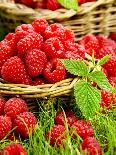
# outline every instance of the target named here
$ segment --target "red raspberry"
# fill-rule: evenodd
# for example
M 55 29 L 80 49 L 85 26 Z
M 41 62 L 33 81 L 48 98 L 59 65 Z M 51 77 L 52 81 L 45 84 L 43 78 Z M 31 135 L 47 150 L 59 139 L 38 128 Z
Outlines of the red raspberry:
M 53 59 L 55 60 L 52 60 L 46 64 L 45 68 L 43 72 L 44 76 L 47 81 L 51 83 L 55 83 L 65 79 L 66 75 L 66 71 L 64 65 L 57 59 Z
M 28 6 L 32 6 L 34 2 L 34 0 L 21 0 L 21 4 L 22 2 L 23 4 Z
M 110 76 L 109 78 L 108 76 L 109 83 L 114 87 L 116 87 L 116 77 Z
M 93 51 L 94 53 L 95 58 L 99 58 L 99 52 L 98 54 L 99 47 L 99 43 L 97 39 L 94 35 L 90 34 L 85 36 L 84 36 L 80 42 L 80 44 L 84 45 L 87 53 L 92 56 Z
M 68 41 L 66 42 L 65 43 L 65 51 L 66 49 L 65 58 L 68 59 L 76 59 L 74 60 L 82 59 L 83 58 L 84 60 L 85 56 L 85 53 L 86 51 L 83 45 L 78 45 L 80 44 L 73 43 L 69 41 Z
M 116 32 L 112 32 L 109 36 L 109 38 L 110 38 L 116 42 Z
M 48 9 L 53 11 L 58 9 L 62 7 L 61 6 L 58 2 L 57 0 L 48 0 L 47 3 L 47 7 Z
M 66 131 L 65 127 L 62 125 L 54 125 L 51 129 L 51 130 L 46 133 L 46 139 L 49 140 L 50 138 L 50 145 L 54 146 L 56 144 L 58 146 L 63 145 L 64 140 L 65 142 L 66 137 L 65 133 Z
M 23 24 L 19 26 L 15 29 L 15 34 L 18 41 L 21 39 L 22 39 L 28 35 L 28 34 L 33 33 L 34 33 L 34 29 L 31 24 Z
M 20 140 L 20 138 L 16 135 L 13 133 L 12 133 L 6 138 L 9 138 L 7 139 L 11 141 Z
M 115 105 L 116 103 L 116 95 L 112 93 L 107 91 L 101 90 L 101 106 L 102 108 L 106 107 L 111 108 L 111 105 Z
M 77 133 L 80 137 L 84 139 L 88 137 L 92 137 L 94 135 L 94 131 L 91 124 L 89 124 L 91 123 L 84 120 L 77 120 L 76 123 L 75 121 L 71 127 L 72 132 L 74 131 L 76 131 L 72 134 L 77 135 Z
M 53 24 L 52 24 L 46 28 L 45 33 L 46 40 L 47 39 L 55 37 L 59 38 L 62 42 L 68 41 L 73 42 L 75 42 L 75 36 L 72 30 L 68 29 L 64 27 L 60 24 L 55 23 Z
M 37 18 L 37 19 L 33 21 L 32 25 L 36 32 L 41 33 L 39 34 L 43 35 L 43 33 L 47 27 L 48 26 L 48 22 L 44 19 L 40 18 Z
M 27 69 L 28 72 L 31 77 L 35 77 L 41 74 L 44 68 L 47 61 L 47 59 L 45 53 L 39 50 L 35 49 L 32 50 L 27 52 L 27 54 L 25 58 L 25 61 Z
M 10 34 L 6 35 L 4 40 L 6 41 L 8 46 L 11 47 L 11 48 L 13 51 L 17 52 L 17 39 L 15 33 L 8 33 Z M 16 55 L 17 53 L 14 54 Z
M 79 0 L 77 1 L 79 5 L 86 3 L 86 0 Z
M 46 54 L 48 57 L 53 59 L 54 58 L 64 58 L 65 52 L 65 51 L 64 47 L 62 43 L 58 38 L 54 37 L 55 38 L 50 38 L 45 41 L 44 46 L 44 50 Z
M 103 66 L 107 71 L 109 76 L 116 76 L 116 56 L 112 56 Z
M 37 123 L 37 120 L 33 113 L 29 112 L 25 112 L 23 113 L 19 114 L 21 115 L 17 115 L 17 116 L 14 120 L 13 127 L 16 128 L 15 131 L 16 134 L 20 134 L 22 137 L 27 138 L 28 138 L 29 134 L 30 133 L 34 133 L 34 130 Z
M 18 52 L 18 56 L 22 58 L 24 57 L 27 52 L 33 49 L 41 49 L 42 44 L 43 42 L 43 38 L 40 34 L 34 33 L 32 34 L 30 34 L 24 38 L 19 41 L 17 45 Z
M 107 55 L 111 55 L 109 54 L 115 55 L 115 53 L 111 46 L 103 46 L 99 51 L 99 58 L 101 58 Z
M 102 67 L 102 72 L 106 75 L 104 76 L 108 77 L 108 73 L 106 69 Z
M 27 155 L 27 152 L 26 151 L 21 144 L 10 144 L 6 146 L 5 146 L 1 152 L 0 153 L 2 155 Z
M 16 55 L 15 57 L 12 57 L 6 61 L 2 67 L 1 74 L 3 79 L 7 81 L 12 83 L 25 84 L 29 84 L 30 82 L 30 80 L 26 72 L 25 67 L 23 63 L 20 58 L 19 59 Z
M 66 111 L 66 113 L 65 113 L 62 111 L 58 111 L 56 114 L 55 120 L 55 124 L 65 125 L 65 115 L 66 117 L 66 121 L 69 126 L 71 126 L 77 119 L 74 113 L 74 111 L 73 113 L 70 109 L 70 111 Z
M 40 85 L 44 85 L 45 83 L 43 79 L 41 78 L 36 78 L 33 82 L 32 80 L 32 85 L 35 86 Z
M 0 140 L 4 138 L 10 131 L 12 127 L 12 125 L 11 118 L 6 116 L 0 116 Z
M 4 115 L 4 108 L 6 101 L 4 98 L 0 97 L 0 115 Z
M 92 137 L 87 137 L 89 138 L 84 139 L 81 145 L 82 146 L 82 150 L 84 150 L 86 155 L 102 155 L 102 149 L 101 149 L 100 145 L 96 139 Z
M 45 9 L 47 8 L 47 0 L 39 0 L 41 1 L 34 2 L 33 7 L 33 8 L 38 9 L 40 8 Z
M 13 56 L 14 56 L 14 51 L 12 51 L 11 47 L 8 46 L 5 41 L 1 41 L 3 42 L 0 42 L 0 76 L 1 74 L 1 70 L 3 65 L 7 60 L 8 59 Z
M 27 105 L 25 101 L 20 98 L 13 98 L 9 99 L 5 104 L 4 109 L 5 114 L 13 119 L 18 115 L 21 113 L 28 111 L 27 110 Z

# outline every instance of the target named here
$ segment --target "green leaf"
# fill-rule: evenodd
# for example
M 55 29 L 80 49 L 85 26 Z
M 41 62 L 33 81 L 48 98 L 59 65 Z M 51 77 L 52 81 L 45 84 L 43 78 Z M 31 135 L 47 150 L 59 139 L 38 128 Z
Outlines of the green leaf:
M 74 93 L 76 101 L 76 103 L 80 109 L 82 113 L 85 117 L 87 119 L 92 119 L 95 113 L 99 108 L 100 110 L 100 103 L 99 105 L 101 97 L 100 96 L 100 91 L 95 88 L 91 86 L 91 84 L 83 80 L 82 80 L 78 82 L 77 82 L 74 87 Z
M 68 9 L 73 9 L 77 11 L 78 9 L 78 5 L 77 0 L 58 0 L 59 3 L 64 7 Z
M 81 60 L 73 60 L 61 59 L 61 61 L 64 65 L 66 69 L 67 70 L 72 74 L 80 76 L 87 76 L 89 71 L 89 70 L 86 64 Z
M 109 84 L 108 80 L 105 75 L 102 71 L 96 71 L 89 73 L 88 76 L 92 81 L 96 82 L 98 86 L 102 89 L 109 90 L 111 90 L 110 84 Z
M 108 60 L 111 56 L 112 55 L 107 55 L 103 57 L 98 63 L 99 66 L 100 64 L 100 66 L 107 62 Z

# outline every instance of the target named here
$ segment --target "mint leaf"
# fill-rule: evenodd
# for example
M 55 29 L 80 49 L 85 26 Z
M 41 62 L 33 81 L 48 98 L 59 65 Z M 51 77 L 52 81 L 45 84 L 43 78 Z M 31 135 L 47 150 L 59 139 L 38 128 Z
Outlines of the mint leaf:
M 74 94 L 76 101 L 76 103 L 80 109 L 82 113 L 85 117 L 87 119 L 92 119 L 95 113 L 99 108 L 100 110 L 100 104 L 99 106 L 100 100 L 100 91 L 95 88 L 91 86 L 91 84 L 83 80 L 82 80 L 80 81 L 79 81 L 75 84 L 74 89 Z
M 78 5 L 77 0 L 58 0 L 59 3 L 64 7 L 68 9 L 73 9 L 77 11 L 78 9 Z
M 81 60 L 73 60 L 61 59 L 61 61 L 64 65 L 66 69 L 66 71 L 67 69 L 69 73 L 70 72 L 72 74 L 80 76 L 87 76 L 89 71 L 89 70 L 86 64 Z
M 100 64 L 100 66 L 107 62 L 108 60 L 111 56 L 112 55 L 107 55 L 103 57 L 98 63 L 99 66 Z
M 97 84 L 101 89 L 110 90 L 111 90 L 110 84 L 109 84 L 108 80 L 105 75 L 102 71 L 96 71 L 89 73 L 88 77 L 91 79 L 89 80 L 91 80 L 97 83 Z

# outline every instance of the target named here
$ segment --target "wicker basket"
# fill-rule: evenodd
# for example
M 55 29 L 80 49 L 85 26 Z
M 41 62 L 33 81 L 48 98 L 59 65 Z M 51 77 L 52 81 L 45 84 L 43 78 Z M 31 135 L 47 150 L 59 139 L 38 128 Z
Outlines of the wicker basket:
M 32 22 L 35 18 L 42 17 L 48 20 L 49 23 L 52 23 L 57 22 L 62 24 L 70 28 L 75 32 L 77 40 L 81 38 L 83 36 L 88 33 L 99 34 L 97 33 L 107 35 L 111 32 L 116 32 L 116 0 L 99 0 L 96 2 L 86 3 L 80 6 L 78 10 L 78 14 L 76 11 L 72 10 L 61 9 L 54 11 L 39 9 L 40 10 L 35 10 L 27 7 L 23 5 L 13 3 L 13 1 L 9 0 L 0 0 L 0 26 L 4 27 L 6 31 L 6 33 L 13 30 L 16 26 L 21 24 L 22 23 L 28 23 Z

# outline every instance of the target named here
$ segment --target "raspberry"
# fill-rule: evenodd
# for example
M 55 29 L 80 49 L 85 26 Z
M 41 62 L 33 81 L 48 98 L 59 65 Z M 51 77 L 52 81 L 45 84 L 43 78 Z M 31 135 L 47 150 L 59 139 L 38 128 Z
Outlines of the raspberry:
M 7 137 L 8 139 L 8 140 L 12 141 L 19 140 L 19 137 L 13 133 L 12 133 Z
M 33 8 L 38 9 L 40 8 L 45 9 L 47 8 L 47 0 L 42 0 L 40 1 L 34 2 L 33 7 Z
M 75 41 L 75 36 L 72 30 L 68 29 L 64 27 L 60 24 L 54 23 L 56 24 L 52 24 L 46 28 L 45 32 L 44 36 L 45 34 L 46 39 L 52 38 L 55 37 L 59 38 L 62 42 L 68 41 L 73 42 Z
M 115 53 L 111 46 L 103 46 L 99 51 L 99 58 L 101 58 L 107 55 L 111 55 L 109 54 L 115 55 Z
M 23 113 L 19 114 L 21 115 L 17 115 L 17 116 L 14 120 L 13 127 L 16 128 L 15 131 L 16 134 L 20 134 L 22 137 L 27 138 L 28 138 L 29 134 L 30 133 L 34 133 L 35 125 L 36 127 L 37 120 L 33 113 L 29 112 L 25 112 Z
M 40 33 L 42 36 L 43 33 L 47 27 L 48 26 L 48 22 L 44 19 L 40 18 L 38 18 L 34 21 L 33 21 L 32 25 L 36 32 Z
M 86 3 L 86 0 L 78 0 L 78 4 L 80 5 Z
M 94 35 L 90 34 L 85 36 L 82 38 L 82 41 L 81 39 L 79 43 L 85 46 L 86 51 L 89 55 L 93 56 L 92 55 L 94 51 L 94 54 L 95 58 L 99 58 L 99 52 L 98 54 L 99 47 L 99 43 L 97 39 Z
M 66 137 L 65 133 L 66 131 L 65 127 L 62 125 L 54 125 L 51 129 L 51 130 L 46 133 L 46 139 L 49 140 L 50 138 L 50 145 L 54 146 L 56 144 L 58 146 L 63 145 L 63 141 L 65 141 Z
M 13 56 L 14 56 L 14 52 L 12 51 L 11 47 L 8 46 L 5 41 L 1 41 L 3 42 L 0 42 L 0 76 L 1 74 L 1 70 L 3 65 L 7 60 L 8 59 Z
M 66 121 L 69 126 L 71 126 L 77 119 L 75 115 L 72 111 L 66 111 L 66 113 L 65 113 L 62 111 L 58 111 L 56 114 L 55 120 L 55 124 L 65 125 L 65 114 L 66 116 Z
M 6 35 L 4 40 L 6 41 L 8 46 L 11 47 L 12 50 L 16 52 L 18 52 L 16 51 L 17 49 L 17 39 L 15 33 L 8 33 L 10 34 Z M 18 53 L 14 54 L 16 55 Z
M 76 59 L 74 60 L 82 59 L 83 58 L 84 60 L 85 56 L 85 53 L 86 51 L 83 45 L 81 45 L 67 41 L 66 43 L 65 41 L 65 51 L 66 49 L 65 58 L 68 59 Z
M 33 5 L 34 1 L 35 0 L 21 0 L 21 1 L 24 5 L 31 6 Z
M 116 87 L 116 77 L 110 76 L 109 78 L 108 76 L 109 83 L 114 87 Z
M 12 57 L 6 61 L 2 67 L 1 74 L 3 79 L 7 81 L 12 83 L 25 84 L 29 84 L 30 82 L 30 80 L 26 72 L 25 67 L 23 63 L 20 58 L 19 59 L 16 55 L 15 57 Z
M 58 9 L 62 7 L 61 6 L 58 2 L 57 0 L 48 0 L 47 3 L 47 7 L 48 9 L 53 11 Z
M 40 49 L 42 45 L 43 41 L 43 37 L 39 34 L 35 33 L 31 34 L 30 34 L 24 38 L 19 41 L 17 45 L 18 52 L 18 56 L 22 58 L 24 57 L 28 50 L 29 51 L 33 49 Z
M 106 107 L 111 108 L 111 105 L 115 105 L 116 103 L 116 95 L 112 93 L 107 91 L 101 90 L 101 106 L 102 108 Z
M 103 66 L 107 71 L 109 76 L 116 76 L 116 56 L 112 56 Z
M 55 58 L 64 58 L 65 52 L 65 51 L 64 47 L 62 43 L 58 38 L 54 37 L 55 38 L 50 38 L 45 41 L 44 46 L 44 50 L 47 56 L 52 59 Z
M 88 122 L 84 120 L 77 120 L 76 123 L 75 121 L 71 127 L 71 130 L 76 132 L 72 133 L 75 135 L 77 135 L 77 133 L 80 137 L 84 139 L 88 137 L 92 137 L 94 135 L 94 131 L 90 123 L 91 122 Z
M 12 127 L 12 125 L 11 118 L 6 116 L 0 116 L 0 140 L 4 138 L 10 131 Z
M 28 72 L 31 77 L 35 77 L 41 74 L 47 61 L 47 59 L 45 53 L 39 50 L 35 49 L 32 50 L 27 52 L 27 54 L 25 58 L 25 61 L 27 69 Z
M 5 114 L 13 119 L 18 115 L 21 113 L 28 111 L 27 110 L 27 105 L 25 101 L 20 98 L 13 98 L 9 99 L 5 104 L 4 109 Z
M 0 97 L 0 115 L 4 115 L 4 108 L 6 101 L 4 98 Z
M 110 34 L 109 37 L 110 38 L 116 42 L 116 32 L 114 32 Z
M 104 76 L 108 77 L 108 73 L 106 69 L 102 67 L 102 72 L 106 75 Z
M 84 150 L 86 155 L 102 155 L 102 149 L 101 149 L 100 145 L 96 139 L 92 137 L 87 137 L 89 138 L 84 139 L 81 145 L 82 146 L 82 150 Z
M 65 79 L 66 73 L 66 71 L 64 65 L 57 59 L 53 59 L 55 60 L 52 60 L 47 63 L 43 72 L 44 76 L 47 81 L 51 83 L 55 83 Z
M 15 34 L 18 41 L 21 39 L 22 39 L 31 33 L 34 33 L 34 29 L 31 24 L 23 24 L 19 26 L 15 29 Z
M 41 78 L 36 78 L 36 79 L 32 81 L 32 85 L 34 86 L 41 85 L 45 84 L 44 80 Z
M 26 151 L 21 144 L 10 144 L 6 146 L 5 146 L 1 152 L 0 153 L 2 155 L 27 155 L 27 152 Z

